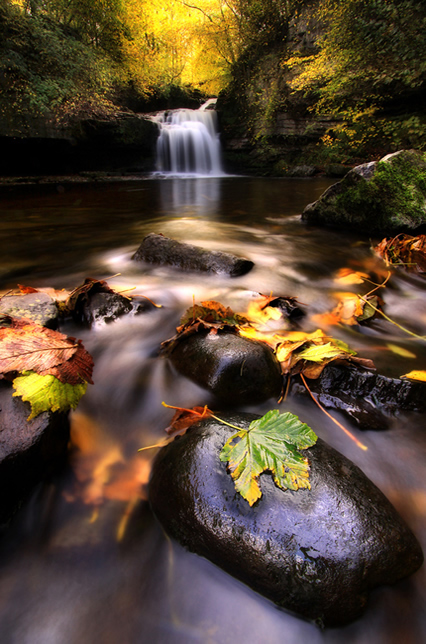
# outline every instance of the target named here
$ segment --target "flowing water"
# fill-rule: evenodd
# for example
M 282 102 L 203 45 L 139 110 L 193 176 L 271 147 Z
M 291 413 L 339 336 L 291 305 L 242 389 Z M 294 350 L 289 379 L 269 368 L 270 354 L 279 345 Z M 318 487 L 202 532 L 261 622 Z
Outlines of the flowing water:
M 361 644 L 418 643 L 425 641 L 425 588 L 424 567 L 409 579 L 373 592 L 365 616 L 347 627 L 320 631 L 317 627 L 283 611 L 202 558 L 188 552 L 166 537 L 149 508 L 146 495 L 152 452 L 137 450 L 162 439 L 173 412 L 160 404 L 187 406 L 209 404 L 209 394 L 184 378 L 178 377 L 158 355 L 159 343 L 173 335 L 182 313 L 196 301 L 215 299 L 243 313 L 257 293 L 296 296 L 309 313 L 300 324 L 308 332 L 319 327 L 315 316 L 334 308 L 336 291 L 367 292 L 365 285 L 345 286 L 333 281 L 338 270 L 346 267 L 366 273 L 377 283 L 387 277 L 387 268 L 370 250 L 371 240 L 359 234 L 309 228 L 299 218 L 304 206 L 318 197 L 331 181 L 316 179 L 271 179 L 225 176 L 218 178 L 143 178 L 139 181 L 85 185 L 69 183 L 2 189 L 0 227 L 1 289 L 23 285 L 72 289 L 88 277 L 108 279 L 111 286 L 148 297 L 161 306 L 144 314 L 83 331 L 66 322 L 61 330 L 81 338 L 95 360 L 94 383 L 73 414 L 68 466 L 53 480 L 40 484 L 0 541 L 0 628 L 2 644 L 191 644 L 244 642 L 248 644 L 351 643 Z M 360 466 L 396 506 L 425 547 L 426 498 L 425 471 L 426 440 L 423 415 L 413 413 L 398 413 L 385 431 L 360 431 L 338 413 L 334 414 L 369 448 L 363 452 L 306 397 L 294 396 L 279 405 L 274 400 L 244 410 L 262 414 L 273 407 L 294 412 L 328 442 Z M 139 265 L 130 259 L 146 233 L 158 232 L 177 239 L 246 256 L 256 263 L 249 274 L 235 279 L 183 273 L 170 268 Z M 425 344 L 382 318 L 363 328 L 335 326 L 329 330 L 363 356 L 373 358 L 380 373 L 394 377 L 425 366 Z M 423 279 L 398 270 L 381 292 L 387 315 L 417 334 L 426 334 L 426 300 Z

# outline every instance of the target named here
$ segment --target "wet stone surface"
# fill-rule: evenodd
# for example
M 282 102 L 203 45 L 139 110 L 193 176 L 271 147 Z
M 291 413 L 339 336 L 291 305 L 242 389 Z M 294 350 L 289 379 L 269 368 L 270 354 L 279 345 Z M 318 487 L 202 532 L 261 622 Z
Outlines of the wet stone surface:
M 63 464 L 67 451 L 69 436 L 69 427 L 68 414 L 56 412 L 45 412 L 27 422 L 31 408 L 18 397 L 12 397 L 13 391 L 11 383 L 0 380 L 0 528 L 5 526 L 36 484 L 47 477 Z
M 265 344 L 244 338 L 234 333 L 222 332 L 215 333 L 199 332 L 178 341 L 170 356 L 170 360 L 177 371 L 212 393 L 219 401 L 236 406 L 260 402 L 273 398 L 279 398 L 282 388 L 282 378 L 280 366 L 271 349 Z
M 144 261 L 148 263 L 173 266 L 185 271 L 204 272 L 214 274 L 220 274 L 235 277 L 248 273 L 254 266 L 252 261 L 226 252 L 206 250 L 200 247 L 170 239 L 160 234 L 150 233 L 144 239 L 132 259 L 138 261 Z
M 213 419 L 209 419 L 196 425 L 159 452 L 154 464 L 149 491 L 152 509 L 167 532 L 189 550 L 207 558 L 280 606 L 303 617 L 328 626 L 344 625 L 359 617 L 366 606 L 369 591 L 377 586 L 393 583 L 415 572 L 421 565 L 423 556 L 417 540 L 391 504 L 376 486 L 349 460 L 319 439 L 316 445 L 304 452 L 310 461 L 311 490 L 283 491 L 276 487 L 270 475 L 265 473 L 259 478 L 263 495 L 252 508 L 235 490 L 234 484 L 219 456 L 222 446 L 235 431 Z M 244 428 L 258 416 L 222 412 L 223 419 Z
M 59 312 L 55 301 L 47 293 L 40 292 L 21 295 L 5 295 L 0 300 L 0 314 L 6 314 L 18 318 L 27 318 L 38 324 L 51 328 L 56 328 Z

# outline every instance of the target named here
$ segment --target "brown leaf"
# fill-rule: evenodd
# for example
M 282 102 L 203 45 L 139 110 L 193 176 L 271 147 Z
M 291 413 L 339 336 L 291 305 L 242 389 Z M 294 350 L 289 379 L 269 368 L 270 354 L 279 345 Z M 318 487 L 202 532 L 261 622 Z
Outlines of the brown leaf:
M 78 346 L 73 339 L 69 339 L 66 335 L 34 323 L 29 320 L 9 318 L 11 321 L 9 326 L 0 328 L 0 373 L 7 373 L 13 371 L 34 371 L 38 373 L 50 373 L 50 369 L 70 359 L 77 351 Z
M 203 407 L 196 406 L 191 409 L 170 406 L 163 403 L 164 407 L 172 408 L 176 410 L 170 424 L 165 431 L 171 436 L 182 435 L 186 432 L 188 428 L 202 419 L 212 416 L 213 412 L 208 409 L 207 405 Z
M 75 341 L 78 349 L 76 351 L 69 360 L 49 369 L 45 372 L 40 372 L 40 375 L 46 375 L 50 374 L 58 378 L 61 382 L 74 385 L 84 382 L 93 383 L 91 376 L 93 371 L 94 363 L 91 356 L 84 347 L 81 342 L 81 340 L 76 341 L 74 338 L 69 338 Z

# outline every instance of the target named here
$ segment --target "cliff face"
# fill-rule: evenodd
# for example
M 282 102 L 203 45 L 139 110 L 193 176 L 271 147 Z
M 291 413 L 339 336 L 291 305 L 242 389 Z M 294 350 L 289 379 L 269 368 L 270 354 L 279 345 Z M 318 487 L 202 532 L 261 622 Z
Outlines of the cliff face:
M 305 57 L 313 56 L 318 50 L 318 41 L 324 30 L 315 13 L 318 2 L 305 2 L 300 10 L 290 19 L 285 39 L 273 45 L 255 60 L 250 58 L 250 52 L 235 66 L 232 84 L 219 97 L 217 107 L 221 124 L 222 140 L 227 163 L 230 168 L 246 167 L 255 172 L 286 174 L 296 165 L 305 164 L 311 160 L 311 151 L 333 122 L 331 117 L 315 118 L 310 110 L 311 103 L 298 92 L 293 92 L 289 84 L 298 73 L 282 63 L 295 55 Z
M 426 149 L 426 116 L 423 108 L 426 97 L 426 76 L 425 37 L 426 5 L 409 0 L 367 0 L 361 3 L 346 0 L 333 5 L 322 0 L 301 0 L 292 3 L 293 13 L 287 20 L 285 30 L 262 48 L 247 48 L 233 68 L 231 85 L 219 96 L 218 106 L 225 156 L 230 170 L 249 169 L 256 173 L 284 175 L 313 173 L 326 170 L 328 165 L 342 163 L 353 166 L 404 148 Z

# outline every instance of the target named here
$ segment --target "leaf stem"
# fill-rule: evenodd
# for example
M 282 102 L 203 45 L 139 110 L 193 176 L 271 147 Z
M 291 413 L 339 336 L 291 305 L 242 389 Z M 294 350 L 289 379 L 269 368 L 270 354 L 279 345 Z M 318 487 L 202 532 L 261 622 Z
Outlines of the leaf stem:
M 378 313 L 384 317 L 388 321 L 396 326 L 401 330 L 414 337 L 421 340 L 426 340 L 426 336 L 421 336 L 407 329 L 393 320 L 382 311 L 376 307 L 362 296 L 358 294 L 358 297 L 370 306 Z
M 312 392 L 306 382 L 305 378 L 302 373 L 299 373 L 305 387 L 313 400 L 321 410 L 325 414 L 340 428 L 347 434 L 350 439 L 354 441 L 357 445 L 361 449 L 365 451 L 369 448 L 362 443 L 348 430 L 336 419 L 330 414 L 324 408 L 314 396 Z

